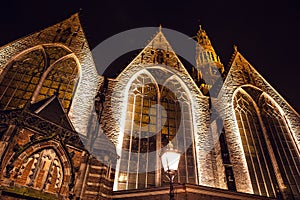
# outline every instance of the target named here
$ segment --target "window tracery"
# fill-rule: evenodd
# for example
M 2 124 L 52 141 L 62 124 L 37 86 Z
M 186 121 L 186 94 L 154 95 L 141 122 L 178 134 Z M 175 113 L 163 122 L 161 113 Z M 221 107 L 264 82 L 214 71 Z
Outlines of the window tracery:
M 263 131 L 259 120 L 259 116 L 255 108 L 255 103 L 251 97 L 245 92 L 239 91 L 234 98 L 234 106 L 236 118 L 239 129 L 240 134 L 245 155 L 250 176 L 253 189 L 255 194 L 266 196 L 275 197 L 278 189 L 278 185 L 276 179 L 275 173 L 273 167 L 268 163 L 272 163 L 267 147 L 265 139 L 263 135 Z
M 61 163 L 58 156 L 53 149 L 45 149 L 41 151 L 34 153 L 30 156 L 24 160 L 19 169 L 15 169 L 16 173 L 14 177 L 17 184 L 32 187 L 36 189 L 41 190 L 52 193 L 57 193 L 62 185 L 63 175 L 63 171 Z
M 262 96 L 259 103 L 261 108 L 262 118 L 264 124 L 273 150 L 275 155 L 278 166 L 280 170 L 283 181 L 286 188 L 286 192 L 288 195 L 292 193 L 295 198 L 300 198 L 300 168 L 299 151 L 292 136 L 288 126 L 284 117 L 281 113 L 277 107 L 271 100 L 264 96 Z
M 66 111 L 70 108 L 72 98 L 72 94 L 75 88 L 78 77 L 78 64 L 75 55 L 73 55 L 71 51 L 66 48 L 53 44 L 55 45 L 41 45 L 25 51 L 19 55 L 8 64 L 5 70 L 1 75 L 0 80 L 0 109 L 7 109 L 22 108 L 29 100 L 37 101 L 43 98 L 51 96 L 56 92 L 59 92 L 59 97 Z
M 2 77 L 0 85 L 0 109 L 6 109 L 17 108 L 24 105 L 31 97 L 35 89 L 39 82 L 42 73 L 45 66 L 45 59 L 42 49 L 37 49 L 39 50 L 34 50 L 22 56 L 9 64 L 6 71 L 5 75 Z
M 155 170 L 160 160 L 158 153 L 162 147 L 167 146 L 169 139 L 179 149 L 188 149 L 182 154 L 178 175 L 176 181 L 183 183 L 197 183 L 195 148 L 193 142 L 193 133 L 191 111 L 189 100 L 184 90 L 178 80 L 169 77 L 169 81 L 161 85 L 157 85 L 156 80 L 157 73 L 153 73 L 154 78 L 144 73 L 139 75 L 131 84 L 129 90 L 123 142 L 123 149 L 120 162 L 120 167 L 117 180 L 118 190 L 139 189 L 156 186 L 157 182 L 157 177 L 161 177 L 159 182 L 164 182 L 164 176 L 160 175 L 163 172 Z M 153 70 L 149 70 L 152 76 Z
M 181 183 L 197 183 L 196 160 L 195 149 L 194 145 L 192 120 L 190 102 L 188 97 L 186 93 L 179 82 L 174 78 L 170 78 L 164 85 L 161 96 L 161 102 L 162 106 L 166 109 L 166 113 L 165 117 L 162 113 L 161 119 L 166 122 L 162 127 L 162 138 L 170 136 L 170 137 L 167 141 L 171 140 L 176 149 L 180 150 L 182 153 L 180 160 L 177 181 Z M 164 146 L 168 145 L 162 140 L 163 147 Z

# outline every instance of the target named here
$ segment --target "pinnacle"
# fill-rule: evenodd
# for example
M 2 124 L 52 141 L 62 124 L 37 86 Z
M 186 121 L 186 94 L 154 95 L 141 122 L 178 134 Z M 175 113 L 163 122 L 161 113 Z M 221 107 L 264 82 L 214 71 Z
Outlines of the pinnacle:
M 159 28 L 159 32 L 162 32 L 162 25 L 160 23 Z
M 237 52 L 238 50 L 238 49 L 237 45 L 233 45 L 234 51 Z

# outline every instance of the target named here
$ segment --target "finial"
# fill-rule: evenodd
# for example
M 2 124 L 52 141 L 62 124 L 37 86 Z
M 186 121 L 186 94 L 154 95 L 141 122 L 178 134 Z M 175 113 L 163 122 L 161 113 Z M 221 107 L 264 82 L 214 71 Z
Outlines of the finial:
M 202 30 L 202 25 L 199 25 L 199 30 Z
M 237 52 L 238 50 L 237 45 L 233 45 L 234 51 Z
M 197 35 L 202 36 L 200 35 L 206 34 L 205 30 L 203 29 L 201 24 L 199 24 L 199 29 L 197 33 Z
M 73 15 L 80 16 L 82 12 L 82 8 L 79 8 L 77 12 L 73 13 L 75 14 Z M 74 20 L 76 17 L 73 18 L 73 19 Z
M 162 30 L 162 25 L 160 23 L 159 28 L 159 32 L 163 31 Z

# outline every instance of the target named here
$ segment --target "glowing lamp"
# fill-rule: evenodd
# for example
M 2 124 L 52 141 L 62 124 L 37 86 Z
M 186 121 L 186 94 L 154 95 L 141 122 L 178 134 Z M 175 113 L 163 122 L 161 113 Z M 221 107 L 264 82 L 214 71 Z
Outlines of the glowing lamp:
M 177 150 L 173 149 L 173 146 L 171 142 L 169 142 L 169 143 L 166 150 L 162 153 L 161 158 L 162 163 L 164 170 L 165 171 L 170 182 L 170 200 L 174 200 L 174 192 L 173 181 L 177 171 L 180 159 L 180 155 L 182 155 Z

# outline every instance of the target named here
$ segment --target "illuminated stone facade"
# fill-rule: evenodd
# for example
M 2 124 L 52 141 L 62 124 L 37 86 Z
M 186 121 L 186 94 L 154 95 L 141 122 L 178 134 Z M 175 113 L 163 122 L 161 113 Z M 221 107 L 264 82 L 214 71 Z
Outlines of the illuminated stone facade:
M 146 46 L 117 77 L 103 77 L 98 74 L 77 14 L 64 21 L 0 48 L 0 154 L 1 166 L 0 187 L 3 198 L 13 198 L 30 197 L 34 198 L 93 199 L 137 199 L 142 196 L 146 199 L 168 199 L 167 180 L 164 176 L 160 160 L 161 150 L 171 141 L 182 153 L 175 182 L 175 191 L 177 199 L 270 199 L 274 198 L 293 199 L 300 198 L 300 153 L 300 116 L 267 82 L 241 54 L 235 46 L 227 71 L 216 53 L 206 32 L 200 27 L 196 37 L 195 56 L 196 65 L 189 70 L 181 61 L 170 45 L 161 28 Z
M 72 100 L 72 104 L 70 109 L 69 116 L 76 130 L 86 136 L 87 130 L 87 125 L 85 122 L 89 120 L 89 114 L 93 108 L 92 100 L 95 96 L 101 77 L 97 74 L 88 44 L 85 37 L 77 13 L 70 18 L 55 25 L 33 34 L 10 43 L 0 48 L 0 73 L 2 74 L 1 81 L 6 70 L 11 71 L 10 69 L 11 65 L 23 65 L 24 69 L 27 65 L 35 65 L 43 70 L 39 71 L 41 75 L 37 79 L 37 84 L 41 83 L 44 78 L 51 78 L 53 82 L 58 82 L 60 77 L 62 82 L 64 78 L 72 79 L 72 84 L 77 85 L 76 89 L 68 87 L 68 84 L 61 84 L 60 91 L 69 90 L 69 93 L 73 93 Z M 76 70 L 77 74 L 73 74 L 74 77 L 68 77 L 62 73 L 59 77 L 51 76 L 51 69 L 56 66 L 64 63 L 68 58 L 72 58 L 72 62 L 76 62 L 70 65 L 76 65 Z M 51 96 L 59 86 L 58 84 L 52 88 L 50 86 L 51 83 L 45 87 L 52 89 L 51 91 L 44 93 L 44 96 Z M 40 98 L 34 98 L 38 95 L 27 94 L 30 96 L 24 99 L 33 98 L 32 102 Z M 41 88 L 34 86 L 34 93 L 42 93 Z M 18 99 L 25 94 L 23 93 L 15 94 Z M 30 53 L 35 55 L 31 60 L 27 58 Z M 39 63 L 29 63 L 40 59 Z M 24 103 L 21 103 L 17 106 L 22 107 Z M 26 73 L 33 73 L 36 71 L 33 70 Z M 24 90 L 21 85 L 19 90 Z M 87 89 L 90 93 L 84 93 Z M 45 73 L 45 68 L 49 69 Z M 43 75 L 48 75 L 48 77 L 43 77 Z M 1 103 L 3 100 L 1 93 Z M 25 78 L 22 82 L 26 83 Z M 43 83 L 47 84 L 47 80 Z M 56 52 L 54 55 L 52 51 Z

